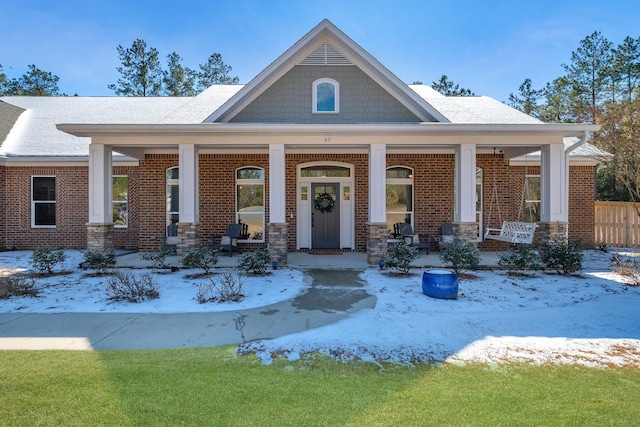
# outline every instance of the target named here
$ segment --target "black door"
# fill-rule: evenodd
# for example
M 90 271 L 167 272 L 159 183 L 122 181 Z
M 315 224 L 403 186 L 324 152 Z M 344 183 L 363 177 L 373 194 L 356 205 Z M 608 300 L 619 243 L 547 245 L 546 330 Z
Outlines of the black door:
M 339 212 L 340 204 L 339 191 L 340 187 L 340 183 L 331 183 L 327 184 L 312 184 L 313 203 L 312 218 L 312 249 L 340 249 L 340 216 Z

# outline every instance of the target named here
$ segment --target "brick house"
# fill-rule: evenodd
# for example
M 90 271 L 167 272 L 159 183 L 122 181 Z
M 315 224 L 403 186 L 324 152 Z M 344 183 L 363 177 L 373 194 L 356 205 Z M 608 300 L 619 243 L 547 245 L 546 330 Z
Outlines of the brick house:
M 600 152 L 586 141 L 597 126 L 584 124 L 545 124 L 488 97 L 445 97 L 425 85 L 406 85 L 334 25 L 325 19 L 246 85 L 213 86 L 195 97 L 169 98 L 85 97 L 0 97 L 0 200 L 2 223 L 0 248 L 30 249 L 43 245 L 99 249 L 115 247 L 147 251 L 157 249 L 170 224 L 177 223 L 179 251 L 223 233 L 228 224 L 243 221 L 250 231 L 240 245 L 245 248 L 268 248 L 274 260 L 285 265 L 287 252 L 325 249 L 367 252 L 372 264 L 385 253 L 392 223 L 408 221 L 417 233 L 439 234 L 443 223 L 452 223 L 454 231 L 487 250 L 506 249 L 507 243 L 482 240 L 483 227 L 499 227 L 501 220 L 538 221 L 537 242 L 565 236 L 592 245 L 595 190 L 595 168 Z

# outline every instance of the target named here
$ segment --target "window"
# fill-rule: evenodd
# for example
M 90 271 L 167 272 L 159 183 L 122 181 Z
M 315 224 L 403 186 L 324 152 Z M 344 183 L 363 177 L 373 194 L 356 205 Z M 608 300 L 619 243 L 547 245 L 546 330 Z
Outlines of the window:
M 524 190 L 523 221 L 528 222 L 538 222 L 540 219 L 540 210 L 541 206 L 540 195 L 540 176 L 526 175 L 524 183 Z
M 300 177 L 324 178 L 345 177 L 351 177 L 351 169 L 339 166 L 312 166 L 310 167 L 306 167 L 301 169 Z
M 56 224 L 56 178 L 53 176 L 34 176 L 32 179 L 32 227 L 54 228 Z
M 128 225 L 128 176 L 114 176 L 112 181 L 113 195 L 112 207 L 113 221 L 115 227 L 119 227 L 126 228 Z
M 179 221 L 179 167 L 168 168 L 166 174 L 166 214 L 167 236 L 175 237 L 175 233 L 176 225 Z
M 241 168 L 236 171 L 236 201 L 237 211 L 236 213 L 237 221 L 247 224 L 248 230 L 247 240 L 264 241 L 264 222 L 265 218 L 264 189 L 264 170 L 260 168 L 250 167 Z
M 339 86 L 338 82 L 332 79 L 324 78 L 313 82 L 313 90 L 312 94 L 313 104 L 313 113 L 339 113 Z
M 392 167 L 387 169 L 386 174 L 386 220 L 389 231 L 393 231 L 393 224 L 401 222 L 405 222 L 411 224 L 413 223 L 413 173 L 412 169 L 403 167 Z

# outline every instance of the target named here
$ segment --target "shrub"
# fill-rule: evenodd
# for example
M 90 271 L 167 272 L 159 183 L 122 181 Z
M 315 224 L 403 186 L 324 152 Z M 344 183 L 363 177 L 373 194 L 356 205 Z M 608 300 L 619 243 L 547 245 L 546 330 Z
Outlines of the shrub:
M 525 270 L 536 270 L 540 269 L 541 265 L 540 257 L 531 245 L 523 244 L 516 244 L 503 253 L 502 253 L 498 261 L 498 265 L 506 268 L 510 271 Z
M 477 268 L 480 262 L 480 252 L 475 244 L 464 239 L 457 237 L 449 242 L 440 242 L 440 259 L 445 263 L 450 263 L 457 274 L 464 270 Z
M 37 297 L 39 293 L 39 289 L 37 288 L 35 280 L 33 278 L 22 275 L 13 275 L 6 277 L 0 278 L 0 299 L 8 299 L 12 297 L 19 297 L 24 296 L 33 297 Z
M 413 262 L 418 256 L 418 249 L 401 243 L 392 245 L 388 250 L 387 255 L 384 260 L 384 265 L 390 268 L 394 268 L 398 270 L 403 274 L 409 274 L 410 269 L 414 267 Z
M 191 269 L 201 269 L 208 275 L 211 269 L 215 267 L 218 263 L 217 251 L 208 245 L 199 245 L 188 250 L 184 255 L 182 259 L 183 267 Z
M 145 300 L 158 298 L 160 296 L 157 283 L 154 277 L 147 273 L 138 277 L 134 274 L 128 271 L 124 272 L 118 271 L 116 274 L 107 278 L 107 293 L 108 299 L 116 301 L 141 302 Z
M 61 250 L 57 250 L 47 247 L 42 247 L 33 251 L 31 258 L 31 265 L 37 272 L 47 274 L 52 274 L 54 266 L 65 261 L 67 255 Z
M 154 270 L 161 269 L 165 269 L 170 267 L 166 263 L 166 256 L 171 254 L 173 250 L 164 246 L 160 251 L 154 252 L 146 252 L 141 255 L 141 258 L 146 261 L 150 261 Z
M 265 274 L 268 268 L 271 261 L 271 258 L 267 250 L 259 250 L 253 252 L 244 254 L 242 258 L 238 263 L 238 268 L 242 271 L 246 273 L 257 274 Z
M 540 247 L 540 257 L 545 268 L 554 269 L 559 273 L 567 275 L 574 273 L 582 269 L 583 253 L 575 242 L 563 241 L 558 242 L 552 241 Z
M 612 257 L 611 261 L 612 265 L 617 273 L 628 279 L 628 284 L 632 286 L 640 286 L 640 267 L 637 260 L 635 258 L 631 259 L 625 259 L 621 257 L 617 252 Z
M 116 267 L 116 256 L 114 250 L 100 251 L 93 251 L 87 250 L 84 255 L 84 260 L 82 264 L 82 269 L 88 269 L 95 270 L 99 274 L 103 274 L 107 273 L 109 269 Z
M 209 283 L 199 284 L 196 299 L 199 303 L 214 302 L 228 302 L 226 301 L 239 302 L 245 297 L 242 291 L 244 283 L 244 277 L 238 269 L 229 269 L 222 272 L 218 278 L 208 277 Z

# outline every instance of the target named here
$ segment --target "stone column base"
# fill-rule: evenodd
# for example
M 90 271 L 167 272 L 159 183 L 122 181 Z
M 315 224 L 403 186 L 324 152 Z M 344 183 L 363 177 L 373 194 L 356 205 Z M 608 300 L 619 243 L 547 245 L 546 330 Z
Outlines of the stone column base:
M 288 227 L 288 223 L 268 223 L 268 251 L 271 258 L 272 262 L 277 262 L 279 266 L 283 266 L 287 264 L 287 254 L 288 252 L 287 247 Z
M 199 235 L 200 225 L 197 223 L 186 223 L 178 222 L 177 225 L 177 236 L 178 240 L 177 247 L 177 254 L 180 261 L 182 260 L 182 256 L 190 249 L 196 247 L 200 242 Z
M 474 222 L 461 222 L 459 223 L 453 223 L 452 225 L 453 233 L 455 237 L 463 239 L 469 242 L 476 243 L 478 239 L 478 223 Z
M 552 242 L 563 242 L 567 240 L 568 236 L 568 223 L 564 222 L 538 222 L 538 226 L 534 235 L 534 245 L 540 245 Z
M 87 223 L 87 251 L 104 251 L 114 249 L 113 234 L 113 224 Z
M 389 233 L 386 223 L 367 223 L 367 260 L 370 265 L 377 265 L 381 259 L 386 258 L 387 252 Z

